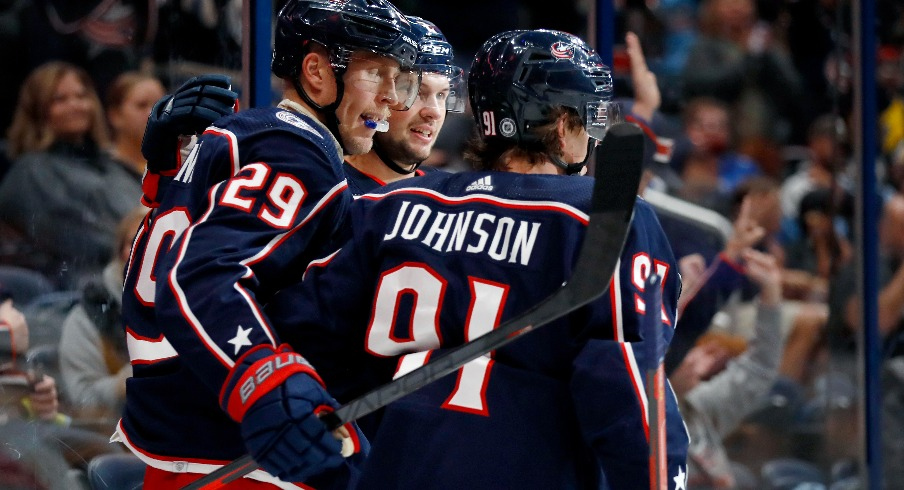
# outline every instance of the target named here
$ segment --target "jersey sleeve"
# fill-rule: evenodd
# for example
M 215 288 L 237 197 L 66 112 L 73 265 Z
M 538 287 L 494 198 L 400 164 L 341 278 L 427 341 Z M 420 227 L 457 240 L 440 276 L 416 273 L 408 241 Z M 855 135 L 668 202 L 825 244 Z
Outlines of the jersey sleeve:
M 597 338 L 589 340 L 574 362 L 571 390 L 582 431 L 595 453 L 603 469 L 610 489 L 649 488 L 649 426 L 644 372 L 656 366 L 658 359 L 648 359 L 643 339 L 632 342 L 614 342 Z M 662 325 L 661 336 L 666 345 L 673 339 L 677 304 L 681 287 L 676 262 L 666 237 L 652 209 L 645 201 L 639 199 L 618 268 L 613 276 L 607 300 L 596 306 L 597 321 L 603 321 L 609 328 L 629 333 L 639 333 L 643 316 L 652 313 L 660 317 Z M 677 478 L 683 482 L 689 439 L 671 386 L 667 384 L 666 409 L 668 480 L 670 489 L 676 488 Z M 662 279 L 662 311 L 647 313 L 642 297 L 646 278 L 654 270 Z
M 345 210 L 350 198 L 344 191 L 346 187 L 337 156 L 330 156 L 326 147 L 290 131 L 277 131 L 264 138 L 246 143 L 248 161 L 233 176 L 214 185 L 208 191 L 205 209 L 199 210 L 193 223 L 180 237 L 158 271 L 157 292 L 157 316 L 161 329 L 182 357 L 191 359 L 192 368 L 217 392 L 236 359 L 249 349 L 260 344 L 280 345 L 281 341 L 273 329 L 262 307 L 275 292 L 301 274 L 308 262 L 330 248 L 343 226 Z M 201 147 L 198 159 L 208 149 Z M 227 151 L 234 149 L 227 139 Z
M 641 340 L 640 321 L 646 309 L 642 299 L 646 279 L 653 270 L 661 277 L 663 307 L 661 313 L 665 343 L 669 343 L 673 336 L 676 317 L 677 300 L 681 291 L 681 285 L 677 264 L 664 232 L 652 209 L 645 201 L 638 199 L 633 217 L 619 263 L 611 278 L 609 290 L 591 306 L 591 325 L 605 325 L 603 329 L 592 333 L 591 337 L 603 340 L 632 341 Z

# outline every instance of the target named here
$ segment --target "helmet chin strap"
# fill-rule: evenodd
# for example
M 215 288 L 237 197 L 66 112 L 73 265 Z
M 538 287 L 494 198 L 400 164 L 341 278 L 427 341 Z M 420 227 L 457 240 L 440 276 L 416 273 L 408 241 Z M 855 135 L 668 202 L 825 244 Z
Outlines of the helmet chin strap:
M 408 175 L 414 173 L 422 163 L 422 161 L 417 162 L 412 165 L 411 168 L 406 170 L 397 163 L 389 156 L 375 138 L 372 149 L 375 153 L 388 168 L 401 175 Z
M 337 88 L 337 97 L 335 101 L 329 104 L 322 106 L 313 101 L 303 88 L 300 82 L 300 75 L 292 78 L 292 83 L 295 90 L 306 102 L 310 106 L 319 114 L 323 117 L 325 126 L 334 136 L 339 143 L 345 155 L 349 153 L 339 132 L 339 120 L 336 111 L 341 101 L 344 94 L 344 83 L 342 80 L 341 74 L 334 71 L 334 76 Z
M 549 156 L 551 163 L 564 170 L 567 175 L 571 175 L 578 174 L 587 164 L 591 156 L 591 152 L 594 147 L 594 142 L 593 138 L 589 138 L 587 145 L 587 151 L 585 155 L 585 159 L 581 162 L 575 163 L 565 163 L 559 156 L 550 154 Z

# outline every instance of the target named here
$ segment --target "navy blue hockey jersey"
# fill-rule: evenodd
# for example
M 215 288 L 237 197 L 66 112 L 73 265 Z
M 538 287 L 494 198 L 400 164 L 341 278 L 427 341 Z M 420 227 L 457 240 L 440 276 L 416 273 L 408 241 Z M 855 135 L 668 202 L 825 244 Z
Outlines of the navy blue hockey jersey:
M 433 356 L 482 334 L 543 300 L 569 279 L 586 229 L 593 179 L 494 172 L 469 172 L 457 174 L 438 173 L 394 183 L 359 197 L 350 209 L 353 239 L 334 254 L 311 263 L 301 284 L 280 292 L 268 307 L 279 333 L 312 362 L 337 400 L 348 401 L 426 362 Z M 529 334 L 389 406 L 385 411 L 359 421 L 373 444 L 359 488 L 417 489 L 586 488 L 649 489 L 646 401 L 642 381 L 643 359 L 635 356 L 631 345 L 616 341 L 637 341 L 644 308 L 641 295 L 646 276 L 654 269 L 663 279 L 663 309 L 659 311 L 664 339 L 671 339 L 680 284 L 674 256 L 651 207 L 639 199 L 627 242 L 608 294 L 594 303 Z M 687 445 L 686 435 L 673 396 L 669 405 L 669 424 L 677 429 L 670 439 L 670 488 L 682 478 Z
M 134 376 L 127 381 L 127 402 L 119 428 L 120 438 L 149 465 L 168 471 L 207 473 L 246 452 L 237 424 L 221 410 L 218 401 L 222 383 L 237 359 L 254 345 L 282 343 L 262 311 L 262 305 L 282 286 L 299 280 L 309 261 L 334 249 L 345 223 L 346 208 L 351 201 L 341 166 L 342 162 L 335 140 L 323 126 L 309 117 L 275 107 L 245 111 L 222 119 L 207 129 L 164 192 L 160 207 L 151 213 L 137 235 L 129 262 L 123 298 L 123 315 Z M 266 480 L 269 476 L 257 470 L 255 477 Z
M 347 179 L 349 191 L 356 197 L 375 190 L 387 184 L 381 180 L 358 169 L 351 165 L 346 161 L 343 166 Z M 414 171 L 414 177 L 424 176 L 427 173 L 441 171 L 431 167 L 421 167 Z

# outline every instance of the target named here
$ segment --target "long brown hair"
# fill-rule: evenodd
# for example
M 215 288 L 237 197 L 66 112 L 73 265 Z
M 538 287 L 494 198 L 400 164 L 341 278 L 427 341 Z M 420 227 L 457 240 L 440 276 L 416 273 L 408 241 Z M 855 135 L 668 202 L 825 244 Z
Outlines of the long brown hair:
M 94 87 L 94 83 L 86 71 L 76 65 L 59 61 L 51 61 L 34 69 L 23 83 L 19 96 L 12 123 L 7 133 L 9 157 L 14 159 L 26 152 L 47 150 L 56 140 L 57 135 L 53 133 L 48 123 L 49 110 L 60 81 L 67 74 L 74 74 L 85 87 L 93 106 L 91 128 L 88 133 L 89 138 L 100 147 L 106 147 L 109 143 L 109 136 L 101 103 Z
M 540 164 L 548 160 L 549 155 L 561 156 L 561 151 L 557 129 L 557 123 L 560 117 L 565 116 L 566 128 L 570 130 L 583 127 L 583 122 L 576 110 L 566 107 L 555 107 L 550 110 L 547 118 L 548 122 L 541 126 L 530 129 L 539 140 L 539 144 L 529 146 L 519 145 L 514 141 L 497 137 L 485 138 L 475 135 L 468 141 L 464 156 L 465 160 L 469 162 L 475 170 L 496 170 L 503 171 L 507 170 L 506 162 L 513 160 L 525 161 L 533 165 Z

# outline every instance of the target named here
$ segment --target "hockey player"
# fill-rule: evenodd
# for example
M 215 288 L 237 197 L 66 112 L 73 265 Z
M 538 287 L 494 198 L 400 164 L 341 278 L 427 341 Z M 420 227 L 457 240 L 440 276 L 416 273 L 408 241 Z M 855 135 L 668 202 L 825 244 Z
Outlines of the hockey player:
M 350 190 L 355 197 L 391 182 L 424 174 L 426 169 L 420 168 L 421 163 L 428 158 L 445 120 L 447 112 L 462 113 L 465 105 L 463 69 L 453 64 L 453 48 L 435 24 L 417 16 L 408 16 L 416 34 L 419 47 L 416 66 L 422 73 L 418 96 L 409 111 L 395 112 L 389 120 L 388 131 L 374 135 L 374 148 L 366 154 L 348 156 L 344 164 Z
M 145 488 L 179 488 L 250 450 L 263 469 L 236 483 L 236 488 L 297 488 L 290 481 L 322 488 L 344 488 L 368 445 L 350 425 L 331 435 L 313 413 L 335 407 L 316 372 L 302 357 L 284 346 L 260 306 L 312 260 L 335 248 L 331 241 L 343 225 L 349 198 L 342 168 L 343 154 L 369 152 L 375 130 L 384 124 L 391 110 L 409 107 L 417 93 L 419 75 L 411 69 L 417 50 L 410 22 L 386 0 L 347 0 L 340 2 L 290 0 L 278 14 L 272 69 L 284 82 L 284 100 L 276 107 L 247 110 L 218 120 L 204 132 L 184 162 L 175 157 L 172 122 L 187 110 L 197 118 L 186 118 L 187 132 L 208 114 L 182 103 L 225 90 L 215 84 L 190 85 L 156 108 L 149 121 L 144 146 L 160 160 L 149 163 L 146 200 L 156 207 L 138 233 L 130 257 L 122 307 L 134 377 L 127 381 L 127 403 L 116 436 L 146 463 Z
M 281 335 L 315 364 L 333 395 L 343 403 L 428 361 L 430 357 L 482 334 L 540 302 L 569 279 L 585 229 L 593 179 L 580 176 L 593 146 L 608 131 L 612 85 L 610 71 L 583 40 L 562 32 L 539 30 L 506 32 L 489 39 L 475 57 L 468 80 L 469 99 L 481 134 L 469 153 L 479 171 L 454 174 L 436 173 L 389 184 L 357 199 L 350 207 L 353 238 L 334 254 L 310 264 L 301 284 L 281 291 L 267 309 Z M 680 286 L 674 256 L 651 207 L 638 199 L 627 242 L 607 296 L 464 366 L 458 371 L 411 394 L 360 422 L 373 445 L 357 488 L 425 489 L 577 488 L 650 489 L 648 426 L 640 367 L 657 364 L 621 341 L 635 340 L 643 314 L 642 292 L 647 275 L 654 269 L 663 279 L 663 310 L 650 312 L 661 319 L 663 336 L 670 340 Z M 668 464 L 669 489 L 683 489 L 687 439 L 673 396 L 669 401 L 670 446 Z

